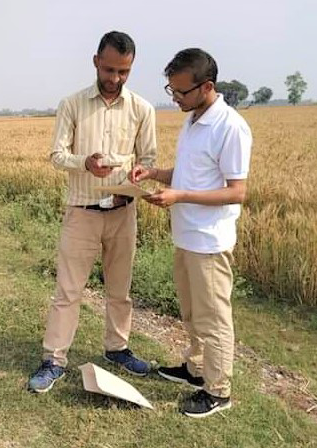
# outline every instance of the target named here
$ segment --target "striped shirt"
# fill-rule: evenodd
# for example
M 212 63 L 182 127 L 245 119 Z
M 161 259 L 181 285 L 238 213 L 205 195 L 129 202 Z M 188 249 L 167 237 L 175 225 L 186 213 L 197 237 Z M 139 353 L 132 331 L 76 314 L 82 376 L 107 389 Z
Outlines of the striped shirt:
M 95 191 L 94 187 L 109 185 L 117 185 L 123 182 L 135 162 L 149 167 L 154 163 L 156 154 L 155 119 L 155 112 L 153 106 L 139 96 L 123 86 L 120 94 L 116 100 L 109 104 L 103 99 L 96 83 L 95 84 L 61 101 L 57 113 L 51 156 L 51 160 L 55 168 L 67 170 L 69 174 L 69 187 L 67 205 L 90 205 L 98 203 L 104 195 L 101 191 Z M 119 168 L 114 168 L 111 174 L 104 178 L 98 178 L 86 170 L 85 163 L 86 157 L 97 152 L 107 156 L 111 162 L 117 162 L 122 164 Z

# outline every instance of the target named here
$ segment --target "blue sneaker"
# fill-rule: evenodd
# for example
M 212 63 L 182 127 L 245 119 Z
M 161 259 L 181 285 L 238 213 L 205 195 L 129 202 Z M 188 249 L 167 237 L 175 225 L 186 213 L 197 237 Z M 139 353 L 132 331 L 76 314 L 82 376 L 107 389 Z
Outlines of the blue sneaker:
M 28 389 L 34 392 L 43 393 L 49 391 L 53 386 L 55 382 L 65 376 L 65 368 L 54 364 L 51 360 L 45 360 L 40 366 L 34 374 L 29 381 L 28 385 Z
M 117 365 L 124 368 L 128 372 L 138 376 L 146 376 L 150 371 L 150 364 L 142 360 L 140 360 L 133 356 L 132 350 L 127 349 L 119 351 L 106 351 L 103 357 L 106 361 Z

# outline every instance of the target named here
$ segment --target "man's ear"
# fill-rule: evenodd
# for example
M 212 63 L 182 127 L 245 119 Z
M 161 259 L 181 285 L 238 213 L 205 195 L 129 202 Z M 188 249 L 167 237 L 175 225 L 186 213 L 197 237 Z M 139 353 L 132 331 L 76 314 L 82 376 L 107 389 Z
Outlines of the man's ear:
M 93 63 L 96 69 L 97 67 L 98 69 L 98 65 L 99 59 L 98 55 L 94 55 L 93 58 Z
M 207 81 L 205 85 L 206 85 L 206 91 L 209 92 L 215 89 L 215 84 L 211 81 Z

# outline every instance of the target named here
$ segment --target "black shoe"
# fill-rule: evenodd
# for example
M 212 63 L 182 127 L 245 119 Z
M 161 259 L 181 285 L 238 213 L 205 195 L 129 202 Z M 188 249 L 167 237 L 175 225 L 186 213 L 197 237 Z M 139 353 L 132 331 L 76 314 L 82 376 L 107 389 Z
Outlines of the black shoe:
M 160 367 L 158 370 L 158 374 L 165 379 L 179 383 L 183 383 L 188 384 L 195 387 L 195 388 L 200 389 L 203 387 L 204 381 L 202 377 L 195 377 L 190 374 L 187 368 L 186 362 L 181 365 L 182 366 L 176 367 Z
M 231 402 L 230 397 L 226 398 L 216 397 L 208 393 L 204 390 L 199 391 L 194 393 L 190 398 L 185 401 L 182 411 L 186 416 L 197 418 L 202 418 L 220 411 L 231 408 Z

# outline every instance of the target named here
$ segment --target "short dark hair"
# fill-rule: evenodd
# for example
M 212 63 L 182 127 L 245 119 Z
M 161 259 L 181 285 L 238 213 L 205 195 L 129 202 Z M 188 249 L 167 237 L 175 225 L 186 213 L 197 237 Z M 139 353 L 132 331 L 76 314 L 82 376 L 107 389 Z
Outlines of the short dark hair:
M 106 46 L 109 45 L 113 47 L 121 54 L 132 54 L 135 58 L 135 44 L 131 37 L 127 34 L 122 32 L 112 31 L 105 34 L 102 38 L 100 42 L 98 47 L 97 54 L 100 55 Z
M 189 48 L 181 51 L 177 53 L 164 69 L 164 73 L 167 78 L 173 75 L 184 71 L 188 71 L 192 72 L 193 76 L 193 81 L 198 83 L 208 79 L 215 83 L 217 82 L 218 69 L 217 64 L 213 57 L 206 52 L 198 48 Z

